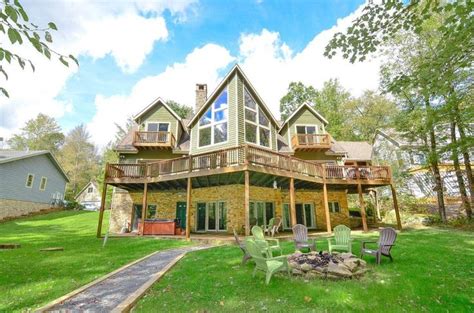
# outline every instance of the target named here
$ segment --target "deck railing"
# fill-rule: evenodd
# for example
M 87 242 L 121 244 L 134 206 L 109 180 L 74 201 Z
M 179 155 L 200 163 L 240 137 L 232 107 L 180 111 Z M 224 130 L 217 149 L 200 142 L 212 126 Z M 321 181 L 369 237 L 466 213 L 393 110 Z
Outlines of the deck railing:
M 148 178 L 180 174 L 188 172 L 192 172 L 210 170 L 248 164 L 250 165 L 281 170 L 300 175 L 330 180 L 377 180 L 390 181 L 391 177 L 389 166 L 344 166 L 316 163 L 291 157 L 286 155 L 280 154 L 266 149 L 253 146 L 241 146 L 238 147 L 220 150 L 208 153 L 166 160 L 137 164 L 108 164 L 106 171 L 107 178 Z
M 291 141 L 293 149 L 297 149 L 301 148 L 305 149 L 314 148 L 330 148 L 331 144 L 330 138 L 329 134 L 294 134 Z
M 133 145 L 138 146 L 151 146 L 155 145 L 160 146 L 167 146 L 174 147 L 176 142 L 174 136 L 171 132 L 159 131 L 136 131 L 134 137 Z

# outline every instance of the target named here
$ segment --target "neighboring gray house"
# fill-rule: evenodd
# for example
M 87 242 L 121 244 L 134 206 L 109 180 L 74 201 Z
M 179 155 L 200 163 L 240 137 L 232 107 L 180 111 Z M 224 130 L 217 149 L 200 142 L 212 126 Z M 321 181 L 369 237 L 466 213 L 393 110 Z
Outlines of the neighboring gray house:
M 373 153 L 372 157 L 376 163 L 385 164 L 390 164 L 393 170 L 407 175 L 405 190 L 418 198 L 436 196 L 435 187 L 435 183 L 427 162 L 425 155 L 421 149 L 422 145 L 421 143 L 407 141 L 402 135 L 393 129 L 387 129 L 383 130 L 377 130 L 373 145 Z M 459 188 L 452 161 L 448 152 L 441 156 L 440 170 L 443 181 L 444 192 L 447 196 L 456 197 L 460 195 Z M 442 129 L 437 132 L 438 139 L 441 145 L 447 144 L 438 138 L 447 137 L 443 135 L 447 129 Z M 467 186 L 467 176 L 463 172 L 465 182 Z M 464 168 L 462 158 L 461 160 L 462 168 Z M 471 161 L 473 156 L 471 154 Z
M 56 202 L 64 199 L 66 184 L 69 180 L 66 174 L 52 154 L 48 151 L 22 151 L 0 150 L 0 220 L 9 217 L 14 217 L 19 216 L 49 208 Z
M 75 202 L 76 201 L 83 206 L 87 210 L 97 210 L 100 208 L 101 200 L 101 194 L 98 187 L 97 183 L 93 180 L 92 180 L 79 192 L 75 198 Z

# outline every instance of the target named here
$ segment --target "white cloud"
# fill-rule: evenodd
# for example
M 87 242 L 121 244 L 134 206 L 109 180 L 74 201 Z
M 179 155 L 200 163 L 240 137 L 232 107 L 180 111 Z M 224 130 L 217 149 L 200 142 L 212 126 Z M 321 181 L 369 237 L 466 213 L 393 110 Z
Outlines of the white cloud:
M 349 89 L 353 95 L 358 96 L 366 89 L 377 89 L 379 82 L 379 75 L 380 59 L 372 59 L 362 63 L 351 64 L 339 55 L 330 60 L 323 55 L 325 47 L 334 34 L 347 28 L 355 17 L 360 13 L 360 9 L 350 15 L 338 21 L 335 26 L 316 35 L 310 43 L 299 54 L 294 54 L 288 46 L 280 40 L 279 33 L 263 29 L 260 34 L 242 34 L 240 40 L 240 58 L 241 66 L 275 116 L 279 117 L 279 102 L 282 96 L 286 94 L 289 83 L 293 81 L 300 81 L 307 85 L 311 85 L 317 88 L 321 88 L 324 82 L 332 78 L 337 78 L 345 88 Z
M 165 41 L 168 37 L 168 29 L 162 14 L 165 10 L 169 10 L 172 16 L 181 21 L 185 20 L 189 7 L 197 0 L 170 1 L 172 0 L 154 1 L 142 0 L 130 1 L 118 0 L 113 2 L 84 0 L 39 2 L 35 0 L 21 2 L 32 19 L 37 25 L 44 26 L 50 21 L 54 21 L 60 30 L 53 33 L 54 41 L 53 48 L 58 51 L 72 54 L 77 57 L 85 55 L 97 59 L 110 55 L 114 58 L 116 63 L 124 72 L 129 73 L 138 69 L 157 41 Z M 33 48 L 25 45 L 20 47 L 15 47 L 15 52 L 32 60 L 36 67 L 34 74 L 30 69 L 22 71 L 16 65 L 8 67 L 9 80 L 0 84 L 10 92 L 10 98 L 0 97 L 0 136 L 9 137 L 27 121 L 41 112 L 60 119 L 66 113 L 74 111 L 74 104 L 56 99 L 66 82 L 78 69 L 73 65 L 68 69 L 58 62 L 51 62 L 36 53 Z
M 176 63 L 168 67 L 160 74 L 143 78 L 135 85 L 129 95 L 116 95 L 109 97 L 98 95 L 95 101 L 96 109 L 96 113 L 92 120 L 88 125 L 88 128 L 93 137 L 94 141 L 101 146 L 103 146 L 113 139 L 113 135 L 116 131 L 115 123 L 123 125 L 128 117 L 136 114 L 156 98 L 171 99 L 190 106 L 194 106 L 195 96 L 195 84 L 200 82 L 208 84 L 208 88 L 212 90 L 216 87 L 220 80 L 219 73 L 225 68 L 234 60 L 227 49 L 214 44 L 207 44 L 201 48 L 197 48 L 190 53 L 182 63 Z

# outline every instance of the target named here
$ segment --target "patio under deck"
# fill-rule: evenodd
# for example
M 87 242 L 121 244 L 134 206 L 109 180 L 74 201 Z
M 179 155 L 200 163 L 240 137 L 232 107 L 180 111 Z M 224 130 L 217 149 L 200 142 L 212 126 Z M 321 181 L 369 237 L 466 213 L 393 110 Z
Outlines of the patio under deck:
M 349 193 L 358 193 L 361 209 L 363 227 L 364 231 L 368 231 L 363 193 L 375 187 L 390 186 L 392 193 L 397 220 L 398 228 L 401 229 L 396 193 L 393 186 L 390 167 L 384 166 L 344 166 L 315 163 L 295 158 L 268 150 L 246 145 L 222 150 L 214 152 L 155 162 L 132 164 L 107 164 L 104 179 L 103 199 L 101 208 L 97 235 L 101 237 L 101 228 L 107 184 L 131 191 L 143 191 L 143 207 L 147 207 L 147 196 L 148 190 L 158 190 L 183 189 L 187 190 L 187 211 L 191 206 L 191 189 L 196 188 L 234 184 L 245 184 L 245 212 L 246 220 L 245 231 L 248 236 L 250 229 L 248 224 L 249 204 L 249 185 L 271 187 L 275 184 L 280 188 L 289 189 L 290 199 L 291 225 L 296 224 L 295 189 L 307 189 L 322 190 L 324 199 L 327 231 L 331 232 L 331 225 L 327 200 L 327 191 L 328 187 L 332 190 L 345 190 Z M 186 238 L 190 240 L 190 229 L 186 228 Z M 187 219 L 186 225 L 191 225 Z M 144 220 L 145 209 L 142 213 Z M 187 218 L 191 215 L 188 210 Z

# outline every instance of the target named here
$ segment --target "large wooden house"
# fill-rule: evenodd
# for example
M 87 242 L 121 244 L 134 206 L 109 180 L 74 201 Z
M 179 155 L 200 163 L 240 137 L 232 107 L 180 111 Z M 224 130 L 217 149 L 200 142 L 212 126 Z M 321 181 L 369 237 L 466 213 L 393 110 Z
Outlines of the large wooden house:
M 141 233 L 148 234 L 152 223 L 178 219 L 178 225 L 189 237 L 191 232 L 230 232 L 234 229 L 249 235 L 251 225 L 266 225 L 272 217 L 283 217 L 283 229 L 290 229 L 295 224 L 305 224 L 308 228 L 331 231 L 331 225 L 349 224 L 347 193 L 360 193 L 363 227 L 367 230 L 367 225 L 362 194 L 373 188 L 392 184 L 390 167 L 370 165 L 370 145 L 362 142 L 337 142 L 326 130 L 328 121 L 308 104 L 303 104 L 282 123 L 275 118 L 239 66 L 237 64 L 208 97 L 206 85 L 196 84 L 196 106 L 194 116 L 189 120 L 181 119 L 160 97 L 133 117 L 137 125 L 116 148 L 120 158 L 119 164 L 107 164 L 105 183 L 116 187 L 112 198 L 110 231 L 117 232 L 124 228 Z M 102 224 L 102 207 L 98 230 L 100 237 Z

